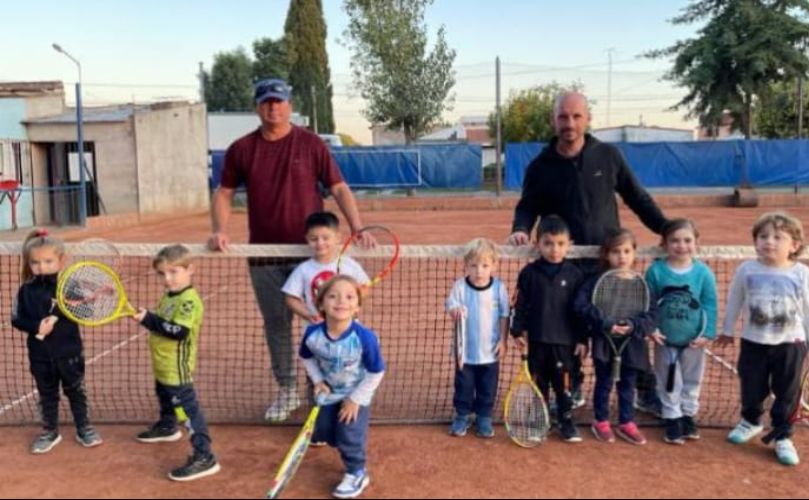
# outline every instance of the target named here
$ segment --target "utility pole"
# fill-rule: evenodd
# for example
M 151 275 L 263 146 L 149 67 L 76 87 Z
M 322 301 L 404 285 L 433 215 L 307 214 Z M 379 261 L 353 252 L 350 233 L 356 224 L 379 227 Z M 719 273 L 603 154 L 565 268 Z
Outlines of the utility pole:
M 608 59 L 608 68 L 607 89 L 606 126 L 611 126 L 611 112 L 612 90 L 613 57 L 615 50 L 614 48 L 607 49 Z
M 313 129 L 314 133 L 318 134 L 318 125 L 317 106 L 316 93 L 316 89 L 315 85 L 311 85 L 311 100 L 312 104 L 311 109 L 311 117 L 313 125 Z
M 199 71 L 198 75 L 199 81 L 199 92 L 200 102 L 206 102 L 205 95 L 205 75 L 203 62 L 199 62 Z
M 500 198 L 502 190 L 502 119 L 501 96 L 501 64 L 499 56 L 496 59 L 496 196 Z

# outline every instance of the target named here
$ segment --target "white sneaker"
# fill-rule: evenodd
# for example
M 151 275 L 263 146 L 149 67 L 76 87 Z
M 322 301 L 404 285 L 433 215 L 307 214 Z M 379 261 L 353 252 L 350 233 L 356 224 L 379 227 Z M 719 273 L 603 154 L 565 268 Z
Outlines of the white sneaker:
M 302 402 L 295 388 L 290 390 L 282 390 L 277 398 L 267 409 L 264 416 L 265 421 L 274 422 L 283 422 L 290 416 L 288 415 L 300 407 Z
M 734 444 L 740 445 L 748 442 L 763 432 L 764 428 L 760 425 L 755 425 L 748 422 L 743 418 L 740 423 L 730 432 L 727 438 L 728 441 Z
M 370 478 L 364 470 L 356 475 L 346 473 L 342 481 L 332 493 L 335 498 L 342 499 L 351 499 L 356 498 L 361 495 L 364 490 L 370 485 Z
M 779 462 L 784 465 L 791 466 L 795 466 L 799 465 L 800 461 L 797 451 L 791 439 L 782 439 L 775 442 L 775 451 Z

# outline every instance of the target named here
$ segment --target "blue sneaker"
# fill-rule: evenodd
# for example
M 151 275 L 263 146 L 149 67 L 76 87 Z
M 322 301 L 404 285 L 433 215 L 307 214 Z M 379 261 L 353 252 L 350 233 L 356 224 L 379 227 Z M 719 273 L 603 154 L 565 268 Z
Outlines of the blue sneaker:
M 355 474 L 346 473 L 342 481 L 331 494 L 336 498 L 341 499 L 351 499 L 356 498 L 361 495 L 364 490 L 370 485 L 370 478 L 364 469 L 363 470 Z
M 797 451 L 791 439 L 782 439 L 775 442 L 775 451 L 779 462 L 784 465 L 789 466 L 795 466 L 799 465 L 800 461 Z
M 493 421 L 491 417 L 478 417 L 476 425 L 477 425 L 477 431 L 476 433 L 477 437 L 488 439 L 495 437 L 495 431 L 493 427 Z
M 470 420 L 469 416 L 464 416 L 456 415 L 453 421 L 450 431 L 450 435 L 456 437 L 462 437 L 466 435 L 468 430 L 470 426 Z

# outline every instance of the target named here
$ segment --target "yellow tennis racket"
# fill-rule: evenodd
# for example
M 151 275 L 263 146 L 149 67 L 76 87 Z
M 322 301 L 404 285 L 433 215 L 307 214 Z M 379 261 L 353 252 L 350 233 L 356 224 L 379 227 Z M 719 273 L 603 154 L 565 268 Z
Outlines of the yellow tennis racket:
M 109 266 L 100 262 L 92 261 L 82 261 L 72 265 L 60 274 L 57 286 L 57 305 L 62 313 L 69 319 L 82 326 L 95 327 L 105 325 L 123 317 L 133 316 L 138 313 L 129 302 L 122 282 L 117 273 Z
M 527 356 L 523 356 L 519 372 L 508 393 L 505 402 L 504 419 L 507 432 L 512 441 L 523 448 L 532 448 L 537 446 L 545 440 L 550 430 L 550 420 L 547 407 L 541 392 L 535 383 L 529 370 Z
M 278 497 L 295 474 L 301 463 L 308 449 L 313 435 L 320 410 L 320 405 L 316 404 L 311 411 L 304 425 L 292 445 L 279 468 L 269 490 L 266 495 L 266 498 L 273 499 Z

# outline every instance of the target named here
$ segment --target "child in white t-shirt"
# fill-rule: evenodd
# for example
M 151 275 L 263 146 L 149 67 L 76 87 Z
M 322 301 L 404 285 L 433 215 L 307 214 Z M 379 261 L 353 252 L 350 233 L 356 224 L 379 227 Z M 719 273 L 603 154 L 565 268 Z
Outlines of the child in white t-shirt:
M 305 320 L 307 324 L 320 323 L 322 319 L 316 307 L 317 290 L 325 283 L 337 275 L 337 265 L 340 249 L 339 218 L 331 212 L 315 212 L 306 219 L 306 235 L 307 243 L 313 251 L 313 257 L 302 263 L 295 269 L 281 290 L 286 296 L 286 303 L 292 312 Z M 352 277 L 361 285 L 367 284 L 370 280 L 360 264 L 346 255 L 342 260 L 340 274 Z

